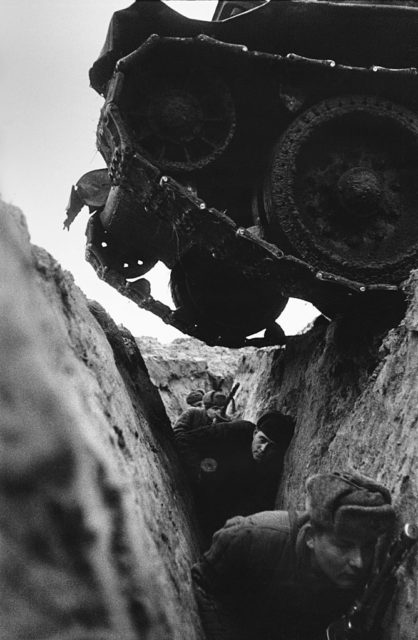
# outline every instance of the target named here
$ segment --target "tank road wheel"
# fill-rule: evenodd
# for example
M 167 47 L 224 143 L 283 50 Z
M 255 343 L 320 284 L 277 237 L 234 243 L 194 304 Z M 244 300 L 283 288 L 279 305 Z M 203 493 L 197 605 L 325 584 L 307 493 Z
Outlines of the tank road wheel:
M 172 296 L 178 310 L 179 315 L 183 315 L 198 328 L 198 337 L 210 344 L 220 344 L 231 347 L 244 346 L 246 337 L 267 327 L 266 343 L 275 344 L 277 339 L 282 344 L 284 335 L 281 329 L 273 324 L 287 304 L 287 298 L 281 295 L 274 283 L 247 277 L 229 262 L 213 259 L 210 253 L 200 247 L 192 249 L 182 256 L 182 260 L 174 265 L 171 275 L 170 287 Z
M 142 74 L 135 85 L 136 94 L 128 98 L 128 106 L 124 109 L 128 123 L 133 130 L 137 149 L 163 170 L 190 171 L 203 168 L 221 155 L 232 139 L 235 127 L 235 113 L 233 101 L 228 87 L 217 73 L 189 63 L 161 71 L 159 70 Z
M 265 192 L 267 232 L 272 240 L 280 243 L 319 269 L 368 283 L 399 283 L 418 262 L 418 120 L 412 112 L 387 100 L 368 96 L 349 96 L 325 101 L 307 110 L 287 129 L 275 148 L 270 173 L 267 177 Z

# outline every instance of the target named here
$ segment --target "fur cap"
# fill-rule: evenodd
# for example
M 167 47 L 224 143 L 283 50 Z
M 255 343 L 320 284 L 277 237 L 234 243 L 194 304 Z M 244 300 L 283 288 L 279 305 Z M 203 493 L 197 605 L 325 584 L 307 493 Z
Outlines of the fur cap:
M 369 478 L 358 474 L 333 472 L 314 475 L 308 478 L 306 485 L 308 497 L 307 507 L 313 524 L 334 531 L 336 535 L 370 538 L 376 538 L 386 532 L 390 531 L 395 521 L 396 515 L 391 503 L 391 497 L 389 491 L 382 485 Z

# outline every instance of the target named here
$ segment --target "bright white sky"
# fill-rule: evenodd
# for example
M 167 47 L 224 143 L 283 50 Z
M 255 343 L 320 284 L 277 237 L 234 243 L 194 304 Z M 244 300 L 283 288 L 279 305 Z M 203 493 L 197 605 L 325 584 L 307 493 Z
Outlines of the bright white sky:
M 0 9 L 0 192 L 4 200 L 21 208 L 26 216 L 33 243 L 44 247 L 67 269 L 73 274 L 76 282 L 88 297 L 98 300 L 108 311 L 117 323 L 122 323 L 135 335 L 152 335 L 165 342 L 182 335 L 151 314 L 142 310 L 98 279 L 90 265 L 84 261 L 85 232 L 87 209 L 82 211 L 68 232 L 62 230 L 65 209 L 72 184 L 85 172 L 106 166 L 95 146 L 95 131 L 103 100 L 89 87 L 88 70 L 100 52 L 112 13 L 129 5 L 129 1 L 115 0 L 1 0 Z M 298 299 L 290 302 L 279 320 L 287 335 L 302 329 L 316 314 L 311 305 Z M 171 305 L 168 287 L 168 271 L 162 264 L 146 275 L 151 282 L 153 296 Z M 171 4 L 191 17 L 209 19 L 216 3 L 209 0 L 188 0 Z

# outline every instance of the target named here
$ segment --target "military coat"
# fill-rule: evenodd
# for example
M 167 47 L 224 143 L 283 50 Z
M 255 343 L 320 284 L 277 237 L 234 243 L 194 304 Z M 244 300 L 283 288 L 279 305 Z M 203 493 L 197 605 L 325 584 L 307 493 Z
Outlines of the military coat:
M 212 545 L 200 562 L 193 567 L 192 571 L 197 599 L 208 640 L 314 640 L 322 638 L 328 624 L 345 612 L 355 597 L 355 591 L 339 589 L 321 572 L 314 568 L 305 538 L 308 515 L 302 514 L 292 517 L 285 511 L 267 511 L 247 517 L 237 517 L 229 520 L 223 528 L 214 535 Z

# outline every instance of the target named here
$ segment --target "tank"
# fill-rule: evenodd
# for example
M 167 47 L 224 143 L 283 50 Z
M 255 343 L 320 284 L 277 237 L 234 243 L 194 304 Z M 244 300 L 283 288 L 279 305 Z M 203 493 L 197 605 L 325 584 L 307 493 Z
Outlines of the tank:
M 275 344 L 284 340 L 276 321 L 291 296 L 309 301 L 328 317 L 385 312 L 402 306 L 400 286 L 418 260 L 418 70 L 418 9 L 410 3 L 318 2 L 303 0 L 258 3 L 221 2 L 212 22 L 188 19 L 161 2 L 141 0 L 113 15 L 104 47 L 89 73 L 92 87 L 105 98 L 97 131 L 97 144 L 108 168 L 84 175 L 73 191 L 67 213 L 67 228 L 83 203 L 90 205 L 86 257 L 99 275 L 126 296 L 180 330 L 210 343 L 234 347 L 250 344 Z M 174 310 L 152 298 L 149 282 L 143 276 L 160 260 L 170 269 Z M 264 338 L 254 342 L 247 337 L 265 328 Z

